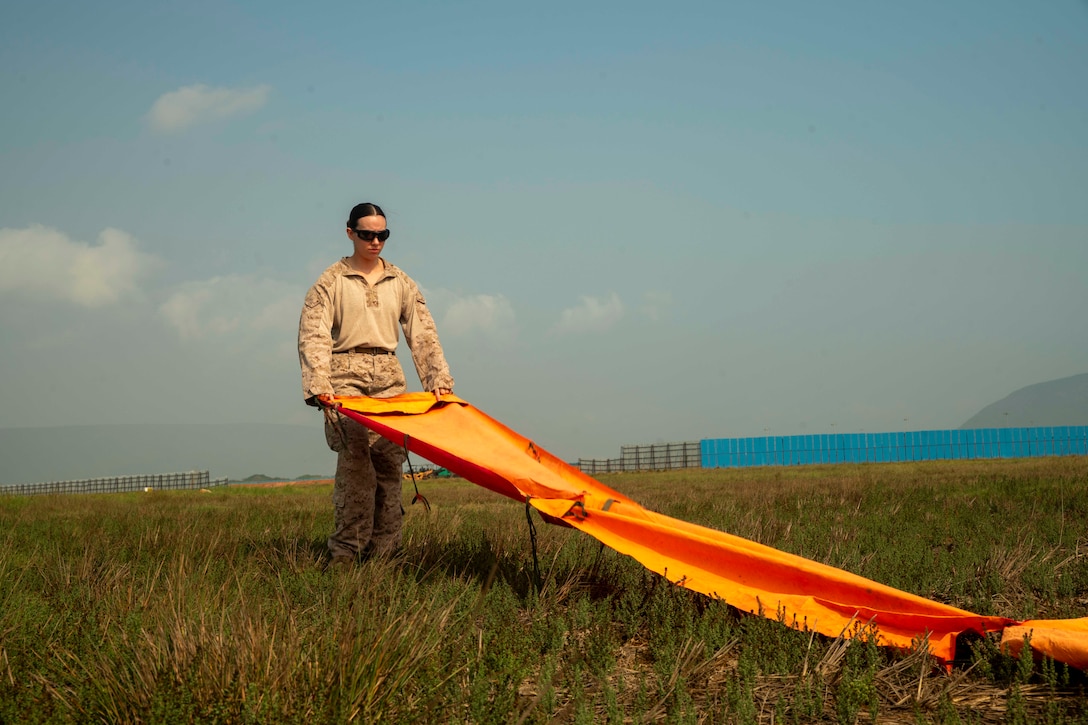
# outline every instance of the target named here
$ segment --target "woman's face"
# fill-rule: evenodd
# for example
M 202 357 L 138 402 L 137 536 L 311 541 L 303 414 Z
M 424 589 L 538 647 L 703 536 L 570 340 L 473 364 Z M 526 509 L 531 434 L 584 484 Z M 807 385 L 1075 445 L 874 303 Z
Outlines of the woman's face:
M 357 231 L 381 232 L 387 228 L 386 219 L 382 216 L 367 216 L 357 220 L 354 228 L 347 231 L 348 237 L 352 240 L 356 256 L 366 261 L 372 262 L 377 260 L 384 246 L 384 242 L 376 237 L 368 241 L 358 236 Z

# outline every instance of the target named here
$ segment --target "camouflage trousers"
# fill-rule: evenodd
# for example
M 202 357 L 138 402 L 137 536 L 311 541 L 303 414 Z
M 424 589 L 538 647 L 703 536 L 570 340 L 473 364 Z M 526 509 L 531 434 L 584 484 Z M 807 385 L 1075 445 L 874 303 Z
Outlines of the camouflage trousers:
M 403 512 L 401 496 L 402 468 L 405 457 L 403 448 L 379 436 L 355 421 L 334 411 L 325 410 L 325 434 L 328 445 L 338 456 L 332 500 L 334 507 L 334 530 L 327 543 L 331 555 L 348 557 L 391 554 L 400 547 Z M 396 356 L 347 353 L 332 355 L 332 382 L 335 395 L 365 395 L 371 397 L 389 397 L 405 392 L 407 383 Z

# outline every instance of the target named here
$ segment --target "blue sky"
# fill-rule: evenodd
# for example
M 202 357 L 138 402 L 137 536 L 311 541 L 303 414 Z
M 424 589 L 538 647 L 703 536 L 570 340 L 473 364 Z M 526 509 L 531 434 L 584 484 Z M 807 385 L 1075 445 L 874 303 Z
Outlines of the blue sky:
M 0 13 L 0 409 L 0 427 L 137 422 L 318 422 L 301 400 L 295 340 L 301 298 L 323 268 L 350 250 L 342 225 L 353 204 L 371 200 L 385 207 L 393 233 L 384 255 L 420 282 L 437 321 L 460 395 L 561 457 L 617 457 L 620 445 L 732 436 L 956 427 L 984 406 L 1026 385 L 1088 371 L 1088 202 L 1088 7 L 1084 2 L 840 3 L 434 3 L 106 2 L 96 5 L 7 2 Z

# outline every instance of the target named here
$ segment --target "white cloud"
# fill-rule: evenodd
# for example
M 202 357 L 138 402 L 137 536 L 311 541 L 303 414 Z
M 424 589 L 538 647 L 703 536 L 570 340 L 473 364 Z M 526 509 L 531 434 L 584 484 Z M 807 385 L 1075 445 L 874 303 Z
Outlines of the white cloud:
M 202 310 L 209 305 L 212 295 L 212 290 L 205 286 L 197 286 L 193 283 L 187 283 L 182 290 L 175 293 L 164 303 L 160 307 L 160 311 L 183 339 L 189 339 L 201 337 L 203 333 L 201 321 Z
M 671 293 L 667 291 L 649 291 L 644 294 L 643 299 L 642 311 L 650 320 L 657 321 L 664 319 L 668 314 L 674 303 Z
M 180 131 L 197 124 L 252 112 L 264 106 L 272 90 L 267 84 L 251 88 L 234 89 L 226 88 L 212 88 L 202 84 L 197 84 L 166 93 L 159 97 L 151 108 L 146 118 L 152 129 L 165 133 Z
M 554 326 L 552 331 L 559 334 L 596 332 L 604 330 L 612 326 L 622 318 L 624 311 L 624 306 L 618 295 L 614 291 L 607 300 L 602 301 L 594 297 L 583 296 L 578 306 L 564 310 L 558 323 Z
M 159 308 L 160 312 L 182 339 L 189 340 L 229 336 L 236 338 L 248 338 L 266 331 L 272 331 L 290 337 L 297 327 L 304 291 L 281 282 L 239 275 L 231 275 L 200 281 L 188 282 L 178 287 Z
M 0 229 L 0 291 L 41 299 L 57 299 L 87 307 L 98 307 L 111 304 L 139 292 L 139 279 L 159 263 L 156 258 L 138 250 L 136 240 L 124 231 L 108 227 L 99 234 L 97 247 L 74 241 L 58 230 L 40 225 L 33 225 L 23 229 Z
M 509 300 L 504 295 L 492 295 L 481 294 L 455 299 L 450 302 L 439 331 L 444 333 L 448 332 L 455 335 L 463 335 L 476 331 L 494 339 L 508 339 L 514 337 L 516 333 L 515 314 Z

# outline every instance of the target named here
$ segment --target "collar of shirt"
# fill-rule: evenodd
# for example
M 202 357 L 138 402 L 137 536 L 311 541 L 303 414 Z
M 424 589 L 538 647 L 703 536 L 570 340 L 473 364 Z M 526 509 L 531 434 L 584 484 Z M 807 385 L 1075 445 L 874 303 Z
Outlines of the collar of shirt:
M 351 276 L 362 277 L 364 276 L 362 272 L 352 267 L 348 262 L 348 257 L 343 257 L 340 261 L 342 276 Z M 387 278 L 396 277 L 393 266 L 383 258 L 379 257 L 383 264 L 383 273 L 379 280 L 379 282 Z

